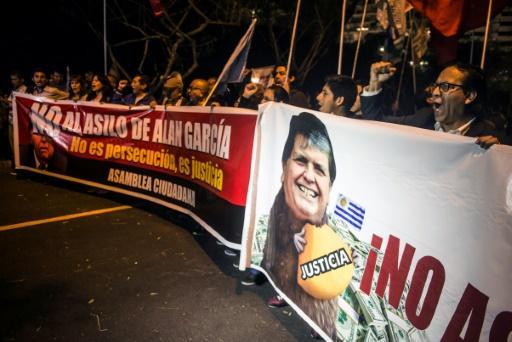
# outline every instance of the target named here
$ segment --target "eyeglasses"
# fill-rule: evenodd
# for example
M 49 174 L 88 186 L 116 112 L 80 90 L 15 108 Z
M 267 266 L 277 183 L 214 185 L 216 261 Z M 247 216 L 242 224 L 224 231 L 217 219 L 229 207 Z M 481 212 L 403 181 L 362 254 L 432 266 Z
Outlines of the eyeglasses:
M 275 71 L 274 74 L 274 76 L 279 75 L 283 76 L 286 75 L 286 71 Z
M 450 83 L 446 82 L 442 82 L 440 83 L 433 83 L 430 85 L 431 91 L 432 93 L 438 86 L 441 93 L 446 93 L 457 88 L 462 88 L 464 91 L 465 87 L 463 85 Z

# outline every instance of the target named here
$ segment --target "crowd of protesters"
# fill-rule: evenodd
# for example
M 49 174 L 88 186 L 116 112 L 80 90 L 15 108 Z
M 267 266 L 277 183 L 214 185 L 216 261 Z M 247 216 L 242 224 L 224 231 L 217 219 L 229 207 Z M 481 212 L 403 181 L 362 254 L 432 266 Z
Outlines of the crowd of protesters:
M 230 106 L 257 109 L 259 104 L 269 101 L 284 102 L 295 106 L 351 118 L 383 121 L 413 126 L 455 134 L 476 137 L 476 142 L 486 149 L 495 144 L 511 144 L 511 128 L 503 114 L 490 111 L 487 106 L 486 81 L 484 73 L 477 67 L 461 63 L 452 63 L 443 69 L 434 83 L 417 93 L 414 113 L 408 113 L 397 105 L 386 102 L 386 84 L 397 70 L 390 62 L 377 61 L 370 66 L 368 85 L 361 84 L 346 76 L 335 75 L 327 77 L 324 85 L 315 98 L 311 98 L 295 87 L 296 76 L 293 70 L 288 71 L 285 65 L 275 65 L 269 83 L 251 82 L 249 73 L 244 84 L 228 88 L 218 83 L 215 77 L 191 79 L 186 89 L 181 73 L 175 71 L 164 77 L 152 79 L 146 75 L 136 74 L 131 79 L 111 74 L 87 72 L 83 75 L 75 74 L 65 77 L 64 73 L 55 70 L 50 73 L 41 68 L 35 68 L 28 83 L 18 70 L 10 73 L 11 89 L 10 95 L 1 97 L 1 118 L 0 122 L 1 140 L 10 142 L 12 152 L 12 104 L 13 92 L 25 93 L 57 100 L 87 101 L 132 106 L 148 105 L 153 108 L 157 105 L 172 106 Z M 153 83 L 160 85 L 158 89 L 153 89 Z

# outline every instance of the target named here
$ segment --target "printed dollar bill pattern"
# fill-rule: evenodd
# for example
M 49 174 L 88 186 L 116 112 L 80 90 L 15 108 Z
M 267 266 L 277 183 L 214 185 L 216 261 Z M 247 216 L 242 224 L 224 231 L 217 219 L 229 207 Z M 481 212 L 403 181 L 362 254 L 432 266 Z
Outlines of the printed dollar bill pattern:
M 369 252 L 373 247 L 368 243 L 359 241 L 344 222 L 332 214 L 329 218 L 329 224 L 343 239 L 352 250 L 355 269 L 352 281 L 341 297 L 344 302 L 340 307 L 337 326 L 338 332 L 338 340 L 343 341 L 387 341 L 398 342 L 419 341 L 430 341 L 424 331 L 417 330 L 407 319 L 405 313 L 405 301 L 410 285 L 407 282 L 397 310 L 387 302 L 388 295 L 386 291 L 383 299 L 375 294 L 376 283 L 383 257 L 383 253 L 377 250 L 377 264 L 373 279 L 371 295 L 369 296 L 359 290 L 361 280 Z M 342 320 L 346 317 L 350 317 L 345 310 L 347 304 L 360 315 L 357 322 L 352 319 Z
M 328 223 L 343 239 L 352 250 L 352 256 L 354 264 L 354 274 L 350 285 L 340 297 L 338 301 L 340 303 L 337 324 L 337 337 L 339 341 L 354 341 L 358 342 L 377 341 L 404 342 L 418 342 L 429 341 L 426 333 L 415 328 L 407 319 L 405 312 L 405 299 L 409 290 L 409 285 L 407 282 L 397 310 L 387 302 L 388 295 L 386 291 L 383 299 L 374 293 L 379 272 L 383 257 L 383 253 L 377 249 L 377 263 L 373 279 L 371 295 L 367 295 L 359 290 L 361 280 L 368 255 L 373 247 L 368 243 L 359 241 L 346 224 L 334 215 L 330 215 Z M 263 255 L 263 250 L 267 233 L 268 215 L 263 215 L 258 219 L 252 251 L 251 259 L 253 264 L 260 265 Z

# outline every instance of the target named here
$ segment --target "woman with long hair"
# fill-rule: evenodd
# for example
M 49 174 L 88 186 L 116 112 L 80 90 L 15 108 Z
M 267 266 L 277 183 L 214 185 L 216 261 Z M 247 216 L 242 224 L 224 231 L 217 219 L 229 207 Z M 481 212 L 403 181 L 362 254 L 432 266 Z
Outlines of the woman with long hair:
M 84 80 L 82 76 L 77 74 L 70 76 L 70 92 L 69 99 L 75 101 L 84 101 L 87 99 L 88 93 L 86 89 L 86 85 Z
M 91 86 L 92 93 L 87 96 L 87 101 L 97 102 L 102 103 L 110 103 L 112 96 L 112 88 L 108 79 L 105 75 L 99 74 L 95 74 L 92 79 Z

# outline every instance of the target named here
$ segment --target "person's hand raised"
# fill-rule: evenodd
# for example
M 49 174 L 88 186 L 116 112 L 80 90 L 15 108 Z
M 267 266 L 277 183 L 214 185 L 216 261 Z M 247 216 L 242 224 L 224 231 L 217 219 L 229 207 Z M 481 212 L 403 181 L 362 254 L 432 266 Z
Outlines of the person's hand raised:
M 243 94 L 242 96 L 246 98 L 249 98 L 255 94 L 258 90 L 257 84 L 253 83 L 247 83 L 244 88 Z
M 389 62 L 383 61 L 372 63 L 370 71 L 370 91 L 375 91 L 381 88 L 382 83 L 386 82 L 388 80 L 395 74 L 397 69 Z

